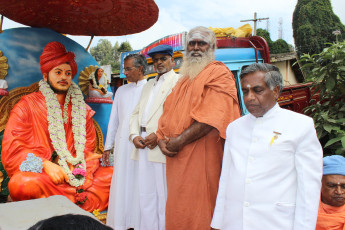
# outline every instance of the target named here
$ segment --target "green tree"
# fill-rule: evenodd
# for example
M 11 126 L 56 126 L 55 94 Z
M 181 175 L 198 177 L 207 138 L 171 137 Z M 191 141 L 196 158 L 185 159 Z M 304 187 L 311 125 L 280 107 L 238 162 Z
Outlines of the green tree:
M 308 73 L 307 80 L 315 82 L 311 85 L 315 95 L 319 94 L 320 101 L 315 102 L 305 110 L 306 114 L 310 115 L 313 117 L 318 136 L 323 147 L 325 155 L 340 154 L 345 156 L 345 75 L 345 41 L 332 44 L 331 43 L 329 48 L 325 48 L 320 54 L 308 55 L 310 54 L 304 54 L 299 61 L 303 64 L 302 67 Z
M 293 36 L 295 41 L 296 49 L 298 56 L 308 53 L 311 54 L 317 54 L 321 52 L 323 48 L 327 47 L 326 43 L 336 42 L 336 36 L 332 34 L 332 32 L 338 30 L 344 35 L 345 31 L 345 27 L 340 21 L 339 17 L 334 14 L 330 1 L 331 0 L 298 0 L 293 15 Z M 339 41 L 342 41 L 344 37 L 338 36 Z
M 120 52 L 126 52 L 131 51 L 133 50 L 129 42 L 127 41 L 123 42 L 122 42 L 119 47 L 118 50 Z
M 268 44 L 269 48 L 271 49 L 272 44 L 273 42 L 270 37 L 270 33 L 266 30 L 264 29 L 258 28 L 256 33 L 258 37 L 259 36 L 260 36 L 264 38 L 265 38 L 265 39 Z
M 98 63 L 100 65 L 111 65 L 113 74 L 114 73 L 119 73 L 120 69 L 120 54 L 121 52 L 130 51 L 132 50 L 131 46 L 129 42 L 123 42 L 119 45 L 117 41 L 114 46 L 112 46 L 110 41 L 106 39 L 100 39 L 96 46 L 90 49 L 90 53 L 95 59 Z
M 113 49 L 112 45 L 110 41 L 106 39 L 102 39 L 98 42 L 97 46 L 91 48 L 90 51 L 91 54 L 100 65 L 105 65 L 110 64 L 111 60 L 113 55 L 112 54 Z
M 263 37 L 267 41 L 269 48 L 271 54 L 274 54 L 291 52 L 290 48 L 291 44 L 290 46 L 285 40 L 281 39 L 275 40 L 277 41 L 272 41 L 270 37 L 270 33 L 267 30 L 259 28 L 258 30 L 257 28 L 257 35 Z

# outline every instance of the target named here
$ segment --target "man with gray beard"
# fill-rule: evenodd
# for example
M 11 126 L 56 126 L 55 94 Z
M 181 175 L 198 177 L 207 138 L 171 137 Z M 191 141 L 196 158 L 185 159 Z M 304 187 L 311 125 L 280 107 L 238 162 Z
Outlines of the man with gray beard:
M 166 230 L 185 229 L 194 230 L 209 229 L 215 205 L 222 162 L 222 157 L 227 124 L 240 116 L 235 80 L 230 70 L 221 62 L 215 61 L 216 38 L 212 31 L 204 27 L 195 27 L 187 34 L 187 50 L 180 73 L 182 77 L 166 100 L 163 107 L 163 113 L 159 121 L 159 126 L 157 132 L 158 144 L 163 153 L 167 156 L 166 163 L 167 186 L 168 194 L 166 208 Z

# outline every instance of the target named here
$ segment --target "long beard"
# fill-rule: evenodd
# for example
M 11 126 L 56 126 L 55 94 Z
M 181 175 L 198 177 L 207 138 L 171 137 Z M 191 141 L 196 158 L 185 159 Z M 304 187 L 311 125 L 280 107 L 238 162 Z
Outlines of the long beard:
M 189 77 L 191 81 L 192 80 L 197 76 L 198 76 L 201 71 L 211 62 L 215 60 L 214 50 L 209 49 L 205 52 L 197 51 L 193 51 L 187 52 L 183 59 L 183 63 L 180 69 L 180 73 L 182 76 Z M 202 55 L 196 57 L 192 56 L 193 53 L 198 53 Z

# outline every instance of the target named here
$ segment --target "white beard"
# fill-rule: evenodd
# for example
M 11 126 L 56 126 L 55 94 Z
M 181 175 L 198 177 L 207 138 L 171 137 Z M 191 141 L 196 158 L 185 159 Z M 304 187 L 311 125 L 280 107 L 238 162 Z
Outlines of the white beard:
M 211 62 L 215 60 L 214 50 L 209 49 L 204 53 L 200 51 L 195 51 L 187 52 L 183 59 L 183 63 L 179 71 L 181 75 L 185 77 L 189 77 L 191 81 L 192 80 Z M 198 53 L 202 55 L 203 56 L 199 56 L 195 57 L 191 55 L 194 53 Z

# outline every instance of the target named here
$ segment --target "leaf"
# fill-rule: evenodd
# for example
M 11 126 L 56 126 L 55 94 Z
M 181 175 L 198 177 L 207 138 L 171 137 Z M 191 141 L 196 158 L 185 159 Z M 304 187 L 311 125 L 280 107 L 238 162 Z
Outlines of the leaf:
M 337 122 L 337 121 L 333 119 L 329 119 L 326 121 L 336 124 Z
M 344 135 L 341 139 L 341 142 L 344 149 L 345 147 L 345 137 Z
M 329 133 L 331 133 L 332 129 L 333 131 L 333 126 L 328 124 L 324 124 L 326 125 L 323 125 L 323 128 Z
M 343 138 L 341 137 L 338 137 L 331 139 L 325 144 L 324 148 L 325 148 L 341 140 Z
M 343 123 L 345 122 L 345 118 L 340 118 L 342 119 L 338 119 L 337 122 L 342 124 Z
M 343 71 L 345 71 L 345 66 L 342 66 L 338 67 L 338 70 Z
M 328 78 L 326 81 L 326 86 L 327 90 L 331 91 L 334 87 L 335 85 L 335 80 L 332 78 Z
M 307 68 L 311 66 L 315 66 L 314 65 L 313 63 L 308 63 L 306 64 L 305 64 L 301 67 L 306 68 Z M 298 62 L 293 63 L 295 64 Z

